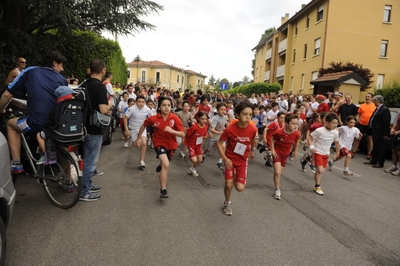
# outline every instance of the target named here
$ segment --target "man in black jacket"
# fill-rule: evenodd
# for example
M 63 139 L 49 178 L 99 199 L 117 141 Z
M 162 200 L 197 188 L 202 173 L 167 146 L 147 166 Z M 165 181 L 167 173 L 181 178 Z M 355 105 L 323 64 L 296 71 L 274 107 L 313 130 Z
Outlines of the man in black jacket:
M 364 162 L 364 164 L 371 164 L 375 168 L 383 168 L 385 159 L 385 140 L 389 137 L 390 129 L 390 123 L 391 117 L 389 109 L 384 104 L 384 97 L 380 95 L 373 96 L 373 103 L 375 104 L 376 108 L 370 119 L 368 126 L 368 134 L 372 133 L 373 143 L 372 159 L 368 162 Z

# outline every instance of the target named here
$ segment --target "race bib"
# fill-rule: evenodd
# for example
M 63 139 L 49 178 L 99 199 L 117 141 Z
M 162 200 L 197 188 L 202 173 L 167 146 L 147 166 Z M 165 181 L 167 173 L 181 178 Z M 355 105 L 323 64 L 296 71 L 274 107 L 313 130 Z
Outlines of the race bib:
M 202 144 L 203 140 L 203 137 L 197 137 L 196 140 L 196 145 L 198 145 Z
M 247 146 L 243 144 L 238 142 L 235 147 L 234 149 L 234 153 L 238 154 L 243 156 L 246 150 Z

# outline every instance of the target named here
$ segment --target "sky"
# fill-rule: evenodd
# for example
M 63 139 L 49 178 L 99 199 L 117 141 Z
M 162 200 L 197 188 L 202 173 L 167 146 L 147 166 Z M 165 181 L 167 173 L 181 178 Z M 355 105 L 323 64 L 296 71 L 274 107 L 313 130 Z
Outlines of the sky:
M 207 76 L 206 83 L 212 74 L 217 79 L 227 78 L 230 82 L 242 81 L 246 75 L 252 81 L 251 64 L 255 54 L 252 50 L 259 42 L 262 34 L 265 30 L 273 26 L 277 28 L 281 25 L 281 18 L 288 12 L 290 17 L 300 10 L 302 4 L 308 4 L 311 0 L 233 0 L 187 0 L 183 1 L 169 0 L 152 0 L 165 8 L 157 14 L 139 18 L 156 26 L 155 31 L 142 31 L 132 36 L 118 36 L 117 39 L 123 52 L 126 62 L 131 62 L 138 55 L 145 61 L 157 60 L 181 68 L 188 69 Z M 105 33 L 104 37 L 114 39 L 112 35 Z

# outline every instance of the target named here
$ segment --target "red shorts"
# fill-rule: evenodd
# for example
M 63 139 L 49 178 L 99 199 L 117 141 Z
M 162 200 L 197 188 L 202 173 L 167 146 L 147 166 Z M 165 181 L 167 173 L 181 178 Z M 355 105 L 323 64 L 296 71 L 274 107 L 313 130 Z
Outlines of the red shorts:
M 289 156 L 290 154 L 287 155 L 277 154 L 277 157 L 273 159 L 273 161 L 274 163 L 279 162 L 280 162 L 282 167 L 285 167 L 287 162 L 289 158 Z
M 347 157 L 348 153 L 349 155 L 350 153 L 347 148 L 342 148 L 341 147 L 339 156 L 342 158 L 343 157 Z
M 329 155 L 323 155 L 316 153 L 314 153 L 312 161 L 312 164 L 317 167 L 318 166 L 323 166 L 321 167 L 326 168 L 328 163 Z
M 190 158 L 195 157 L 199 155 L 200 155 L 204 154 L 202 152 L 202 145 L 197 145 L 193 147 L 188 147 L 189 157 Z
M 231 168 L 227 169 L 226 168 L 224 172 L 225 176 L 225 180 L 230 180 L 235 178 L 236 179 L 236 182 L 240 183 L 244 185 L 246 184 L 248 163 L 247 159 L 245 164 L 235 165 L 233 161 L 232 163 L 233 165 Z M 236 177 L 235 177 L 235 173 L 236 173 Z

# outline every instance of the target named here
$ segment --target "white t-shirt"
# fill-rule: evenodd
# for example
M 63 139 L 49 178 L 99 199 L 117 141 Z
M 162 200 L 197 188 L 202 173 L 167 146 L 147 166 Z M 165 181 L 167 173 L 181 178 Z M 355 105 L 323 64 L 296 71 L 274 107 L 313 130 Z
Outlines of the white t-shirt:
M 330 149 L 332 142 L 339 140 L 339 132 L 336 130 L 328 130 L 324 127 L 320 127 L 311 133 L 311 135 L 313 138 L 312 144 L 317 151 L 316 153 L 323 155 L 329 155 L 330 153 Z
M 125 114 L 129 119 L 128 122 L 128 126 L 130 130 L 139 130 L 139 129 L 143 123 L 146 118 L 153 115 L 152 111 L 146 106 L 140 109 L 136 104 L 132 107 L 129 107 Z
M 118 105 L 118 109 L 121 109 L 122 111 L 120 114 L 119 112 L 119 117 L 122 118 L 123 118 L 124 114 L 125 113 L 123 113 L 124 108 L 128 107 L 128 103 L 122 100 L 123 101 L 120 101 Z
M 312 109 L 312 108 L 317 109 L 319 105 L 319 104 L 320 103 L 316 102 L 311 103 L 310 101 L 310 104 L 306 114 L 307 117 L 310 117 L 314 112 Z
M 255 104 L 259 103 L 258 102 L 257 98 L 249 98 L 250 103 Z
M 360 131 L 358 128 L 354 127 L 350 128 L 347 126 L 341 126 L 343 127 L 339 127 L 338 129 L 340 136 L 339 140 L 341 147 L 341 148 L 345 148 L 349 150 L 350 151 L 351 150 L 354 139 L 359 137 Z
M 264 122 L 267 126 L 272 123 L 273 123 L 276 118 L 277 120 L 277 114 L 279 113 L 279 109 L 275 111 L 272 110 L 272 108 L 269 112 L 268 110 L 266 117 L 269 119 L 267 120 L 268 119 L 263 119 L 263 124 Z
M 133 91 L 130 95 L 128 91 L 129 98 L 132 98 L 136 101 L 137 96 Z
M 287 100 L 283 100 L 279 102 L 279 111 L 286 112 L 284 113 L 288 112 L 288 102 Z

